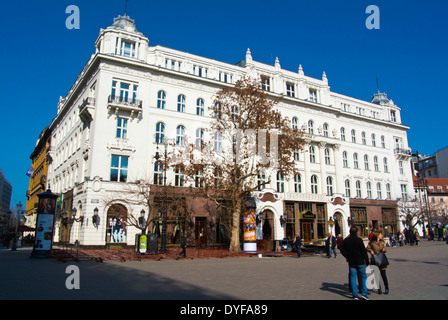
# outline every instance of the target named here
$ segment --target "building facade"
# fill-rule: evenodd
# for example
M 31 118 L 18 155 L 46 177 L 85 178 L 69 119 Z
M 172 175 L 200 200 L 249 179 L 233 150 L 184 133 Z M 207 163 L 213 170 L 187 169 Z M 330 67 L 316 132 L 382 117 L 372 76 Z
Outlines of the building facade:
M 4 235 L 8 232 L 7 230 L 11 212 L 10 208 L 12 192 L 12 186 L 10 182 L 5 177 L 2 170 L 0 168 L 0 235 Z
M 40 134 L 33 151 L 30 156 L 32 163 L 29 173 L 30 176 L 29 187 L 26 194 L 27 198 L 26 210 L 25 214 L 26 218 L 26 225 L 33 227 L 36 225 L 38 200 L 38 194 L 46 191 L 47 184 L 48 166 L 50 161 L 48 154 L 50 146 L 51 132 L 49 127 L 45 127 Z
M 139 230 L 114 219 L 114 212 L 122 211 L 136 216 L 148 209 L 119 199 L 132 198 L 129 187 L 144 180 L 156 185 L 166 184 L 177 189 L 176 194 L 189 194 L 185 203 L 187 215 L 183 217 L 183 228 L 190 230 L 189 243 L 212 245 L 226 242 L 220 228 L 219 209 L 206 200 L 194 195 L 195 183 L 186 184 L 180 172 L 168 171 L 165 179 L 160 179 L 164 174 L 155 159 L 156 154 L 162 154 L 161 141 L 168 138 L 180 143 L 187 137 L 201 139 L 203 129 L 209 128 L 213 118 L 207 108 L 213 104 L 214 94 L 223 87 L 231 86 L 244 76 L 260 79 L 264 90 L 272 97 L 283 97 L 277 108 L 291 120 L 291 125 L 305 131 L 307 135 L 305 148 L 294 156 L 301 174 L 286 180 L 278 176 L 273 178 L 272 183 L 253 195 L 257 208 L 257 239 L 269 245 L 286 237 L 292 239 L 295 233 L 300 233 L 306 242 L 312 242 L 325 237 L 329 231 L 347 236 L 350 223 L 359 226 L 363 235 L 373 228 L 384 230 L 385 226 L 395 230 L 400 229 L 396 201 L 404 194 L 413 192 L 409 150 L 406 132 L 409 128 L 401 123 L 400 109 L 383 93 L 376 93 L 369 102 L 332 92 L 325 71 L 320 80 L 306 76 L 301 65 L 296 73 L 282 69 L 277 58 L 273 66 L 254 61 L 249 49 L 243 59 L 234 65 L 160 46 L 149 46 L 149 39 L 136 29 L 134 21 L 127 16 L 118 16 L 112 25 L 101 31 L 95 43 L 96 52 L 92 55 L 66 96 L 59 101 L 58 112 L 51 125 L 51 144 L 48 153 L 52 160 L 48 169 L 48 181 L 53 192 L 62 194 L 61 210 L 69 219 L 65 239 L 61 238 L 61 230 L 56 231 L 61 240 L 88 246 L 103 246 L 116 241 L 132 246 Z M 170 241 L 174 241 L 179 224 L 171 221 L 168 230 Z M 113 235 L 117 228 L 121 234 L 118 238 Z

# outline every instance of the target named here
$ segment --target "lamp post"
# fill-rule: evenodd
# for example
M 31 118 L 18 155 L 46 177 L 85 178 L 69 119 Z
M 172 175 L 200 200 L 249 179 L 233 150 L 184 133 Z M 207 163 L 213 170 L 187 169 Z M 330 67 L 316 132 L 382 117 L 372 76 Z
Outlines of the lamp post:
M 19 203 L 17 205 L 17 214 L 16 218 L 15 231 L 11 251 L 16 251 L 17 249 L 17 233 L 19 221 L 19 218 L 20 212 L 22 205 L 20 200 Z

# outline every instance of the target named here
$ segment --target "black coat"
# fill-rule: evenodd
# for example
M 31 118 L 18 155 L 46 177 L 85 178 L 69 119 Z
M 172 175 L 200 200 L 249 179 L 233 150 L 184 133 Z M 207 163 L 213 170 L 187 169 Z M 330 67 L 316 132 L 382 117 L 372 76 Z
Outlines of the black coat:
M 356 236 L 351 235 L 345 239 L 344 239 L 342 248 L 341 253 L 347 260 L 350 265 L 369 265 L 369 260 L 366 248 L 362 239 Z

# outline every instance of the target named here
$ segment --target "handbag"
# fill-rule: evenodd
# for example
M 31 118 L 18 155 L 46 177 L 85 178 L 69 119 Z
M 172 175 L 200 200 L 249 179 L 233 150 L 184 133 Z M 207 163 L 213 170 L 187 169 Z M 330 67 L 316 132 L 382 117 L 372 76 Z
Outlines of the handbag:
M 386 256 L 383 252 L 380 252 L 380 253 L 372 255 L 372 259 L 373 259 L 375 265 L 379 268 L 383 268 L 390 264 Z

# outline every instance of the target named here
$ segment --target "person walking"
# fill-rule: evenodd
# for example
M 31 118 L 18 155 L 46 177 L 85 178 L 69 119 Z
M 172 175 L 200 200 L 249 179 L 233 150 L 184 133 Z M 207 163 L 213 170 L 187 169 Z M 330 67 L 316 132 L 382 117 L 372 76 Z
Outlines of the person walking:
M 297 233 L 295 238 L 295 242 L 293 244 L 294 249 L 298 256 L 299 259 L 301 255 L 301 250 L 302 240 L 299 234 L 300 233 Z
M 419 246 L 420 246 L 420 235 L 417 229 L 415 229 L 415 237 L 416 245 Z
M 343 243 L 343 239 L 341 234 L 338 234 L 336 241 L 337 247 L 337 248 L 341 253 Z
M 336 239 L 332 234 L 330 231 L 326 240 L 327 256 L 329 258 L 331 258 L 332 251 L 334 254 L 335 259 L 337 255 L 336 250 Z
M 350 235 L 343 242 L 342 250 L 341 254 L 345 257 L 348 263 L 350 272 L 350 286 L 352 290 L 352 295 L 354 300 L 359 300 L 358 293 L 358 286 L 357 281 L 358 275 L 360 275 L 361 299 L 369 300 L 367 296 L 367 281 L 366 268 L 369 264 L 369 260 L 366 248 L 361 238 L 359 238 L 357 234 L 358 230 L 356 227 L 350 227 Z
M 183 235 L 182 239 L 181 240 L 181 246 L 182 250 L 180 254 L 179 255 L 179 256 L 183 256 L 186 257 L 186 251 L 187 239 L 186 235 Z
M 385 241 L 384 242 L 382 233 L 375 233 L 370 241 L 366 249 L 372 254 L 372 257 L 374 254 L 378 254 L 381 252 L 386 253 L 387 251 Z M 387 294 L 389 293 L 389 286 L 387 276 L 386 274 L 387 266 L 382 266 L 384 267 L 379 267 L 382 280 L 383 280 L 384 286 L 384 293 Z M 381 285 L 378 290 L 378 294 L 382 294 Z

